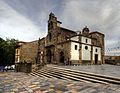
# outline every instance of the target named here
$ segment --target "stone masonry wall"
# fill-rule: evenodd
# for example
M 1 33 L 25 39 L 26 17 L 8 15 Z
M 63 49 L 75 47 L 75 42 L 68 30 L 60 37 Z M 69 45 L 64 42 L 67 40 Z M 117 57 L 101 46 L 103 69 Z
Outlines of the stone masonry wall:
M 38 49 L 38 41 L 35 41 L 31 42 L 24 44 L 20 47 L 20 62 L 34 63 L 36 62 L 36 58 Z

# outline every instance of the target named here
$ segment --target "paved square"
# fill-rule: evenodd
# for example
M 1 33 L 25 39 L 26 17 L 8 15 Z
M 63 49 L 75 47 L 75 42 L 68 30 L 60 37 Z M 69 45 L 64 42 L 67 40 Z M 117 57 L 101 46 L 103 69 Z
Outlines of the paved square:
M 37 77 L 29 75 L 24 73 L 10 72 L 0 72 L 0 93 L 89 93 L 87 92 L 92 93 L 120 93 L 120 85 L 111 85 L 113 84 L 107 85 L 95 83 L 89 83 L 73 81 L 67 80 L 69 81 L 65 80 L 55 79 L 49 78 Z
M 112 65 L 104 64 L 102 65 L 87 65 L 73 66 L 59 66 L 59 67 L 71 69 L 76 70 L 87 72 L 98 74 L 100 74 L 110 76 L 116 77 L 120 78 L 120 66 Z

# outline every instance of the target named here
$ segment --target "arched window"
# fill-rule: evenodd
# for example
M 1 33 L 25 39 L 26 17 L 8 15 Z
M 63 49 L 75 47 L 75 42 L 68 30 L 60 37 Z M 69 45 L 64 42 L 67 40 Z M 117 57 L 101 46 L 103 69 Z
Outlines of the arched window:
M 97 52 L 97 49 L 94 50 Z
M 77 50 L 77 45 L 75 45 L 75 50 Z
M 62 50 L 60 53 L 60 62 L 63 63 L 64 63 L 65 59 L 64 61 L 64 52 Z

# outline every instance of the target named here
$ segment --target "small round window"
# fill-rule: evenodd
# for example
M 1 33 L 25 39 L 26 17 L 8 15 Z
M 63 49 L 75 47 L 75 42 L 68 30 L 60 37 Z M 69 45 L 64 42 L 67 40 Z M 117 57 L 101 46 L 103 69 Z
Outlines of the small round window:
M 88 48 L 88 46 L 85 46 L 86 51 Z

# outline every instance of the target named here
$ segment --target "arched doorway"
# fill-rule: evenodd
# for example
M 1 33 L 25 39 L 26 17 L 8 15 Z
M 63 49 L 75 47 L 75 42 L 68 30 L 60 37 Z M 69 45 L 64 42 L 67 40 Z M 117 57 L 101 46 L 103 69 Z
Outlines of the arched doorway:
M 64 52 L 62 50 L 60 53 L 60 63 L 64 63 Z
M 47 52 L 47 62 L 50 63 L 51 63 L 52 55 L 50 48 Z

